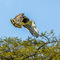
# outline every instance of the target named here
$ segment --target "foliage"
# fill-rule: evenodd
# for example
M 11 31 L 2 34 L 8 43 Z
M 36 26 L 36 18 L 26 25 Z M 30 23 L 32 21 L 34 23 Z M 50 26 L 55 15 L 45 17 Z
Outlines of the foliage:
M 21 41 L 23 40 L 16 38 L 18 37 L 8 37 L 10 38 L 5 37 L 4 39 L 2 38 L 0 38 L 0 60 L 59 60 L 60 58 L 60 36 L 57 38 L 54 34 L 52 29 L 50 33 L 49 34 L 46 30 L 44 33 L 41 33 L 40 38 L 41 39 L 39 39 L 28 37 L 29 38 L 24 41 Z

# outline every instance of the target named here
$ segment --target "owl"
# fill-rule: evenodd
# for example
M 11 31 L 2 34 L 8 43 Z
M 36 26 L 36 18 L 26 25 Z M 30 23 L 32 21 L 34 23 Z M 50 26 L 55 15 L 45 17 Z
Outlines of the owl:
M 14 19 L 10 19 L 11 22 L 15 27 L 22 28 L 22 26 L 26 28 L 33 36 L 37 38 L 39 35 L 39 33 L 34 21 L 32 20 L 28 20 L 30 19 L 25 16 L 24 17 L 24 13 L 20 13 L 22 14 L 18 14 Z

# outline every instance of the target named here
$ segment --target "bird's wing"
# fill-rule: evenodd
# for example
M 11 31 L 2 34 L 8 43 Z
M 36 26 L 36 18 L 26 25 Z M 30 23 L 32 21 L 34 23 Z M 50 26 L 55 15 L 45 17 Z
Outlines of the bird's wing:
M 28 29 L 33 36 L 38 37 L 39 35 L 39 33 L 34 21 L 32 20 L 30 20 L 26 25 L 22 25 L 27 29 Z
M 21 28 L 23 27 L 21 26 L 25 24 L 21 21 L 24 19 L 23 16 L 25 14 L 22 13 L 20 14 L 18 14 L 14 19 L 10 19 L 11 23 L 16 27 Z
M 15 23 L 13 19 L 10 19 L 11 22 L 15 27 L 22 28 L 22 26 L 18 24 Z

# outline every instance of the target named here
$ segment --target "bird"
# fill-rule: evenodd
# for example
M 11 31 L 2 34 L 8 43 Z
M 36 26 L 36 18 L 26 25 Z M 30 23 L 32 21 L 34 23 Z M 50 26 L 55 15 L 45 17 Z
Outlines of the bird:
M 24 17 L 24 13 L 21 13 L 17 15 L 14 19 L 10 19 L 11 23 L 16 27 L 18 28 L 22 28 L 22 26 L 28 30 L 33 36 L 37 38 L 39 36 L 39 32 L 34 21 L 32 20 L 28 20 L 30 19 L 25 16 Z

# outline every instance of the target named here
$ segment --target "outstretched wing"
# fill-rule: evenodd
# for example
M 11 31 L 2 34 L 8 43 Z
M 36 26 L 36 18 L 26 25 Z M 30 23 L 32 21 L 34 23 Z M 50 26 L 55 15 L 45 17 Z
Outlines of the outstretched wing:
M 15 27 L 22 28 L 22 26 L 26 24 L 29 20 L 26 16 L 25 17 L 23 13 L 19 14 L 13 19 L 10 19 L 11 22 Z
M 22 28 L 22 26 L 16 23 L 15 23 L 14 19 L 10 19 L 11 22 L 15 27 Z
M 20 14 L 18 14 L 14 19 L 10 19 L 11 22 L 15 27 L 22 28 L 23 22 L 22 22 L 24 18 L 23 17 L 24 14 L 22 13 Z
M 31 34 L 37 38 L 39 35 L 39 33 L 34 21 L 32 20 L 31 20 L 25 25 L 23 25 L 25 28 L 29 30 Z

